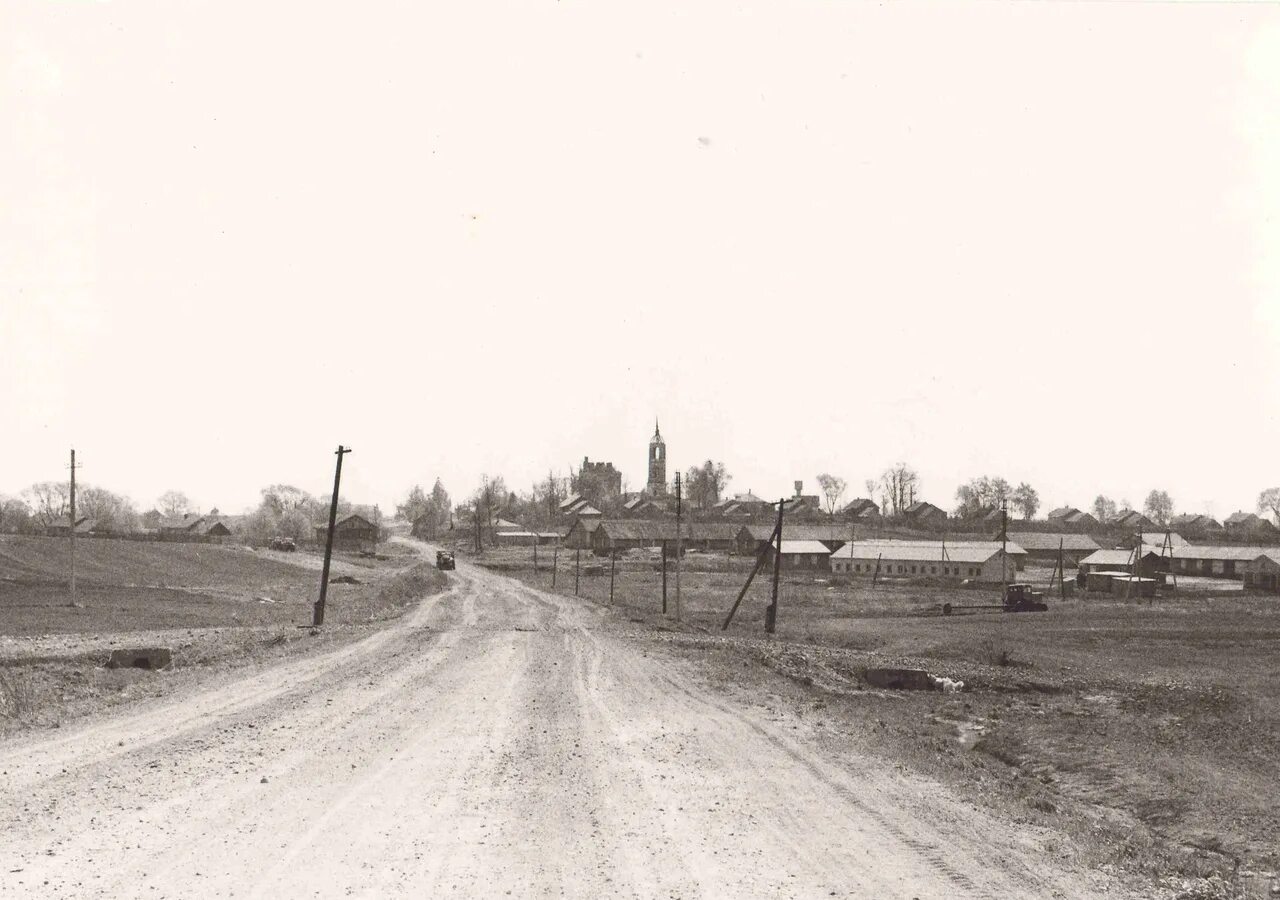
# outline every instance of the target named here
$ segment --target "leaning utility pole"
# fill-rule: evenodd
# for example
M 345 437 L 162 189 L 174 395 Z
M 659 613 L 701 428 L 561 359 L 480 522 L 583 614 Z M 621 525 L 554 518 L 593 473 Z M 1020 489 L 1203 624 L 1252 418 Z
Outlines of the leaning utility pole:
M 778 512 L 777 523 L 775 531 L 777 543 L 774 558 L 774 564 L 771 599 L 770 605 L 766 608 L 766 632 L 770 634 L 775 632 L 778 603 L 779 581 L 782 556 L 783 530 L 783 512 L 787 498 L 781 498 L 778 504 Z
M 676 512 L 676 546 L 675 569 L 675 620 L 680 623 L 682 614 L 681 593 L 680 566 L 682 551 L 681 516 L 682 504 L 682 487 L 681 476 L 679 472 L 675 474 Z
M 337 458 L 333 491 L 331 500 L 319 596 L 313 611 L 313 626 L 319 626 L 323 624 L 333 542 L 339 498 L 340 480 L 343 456 L 353 451 L 340 445 L 336 452 Z
M 69 580 L 70 598 L 70 605 L 74 607 L 77 601 L 76 596 L 76 559 L 75 548 L 76 526 L 76 472 L 77 466 L 75 458 L 75 451 L 72 447 L 70 451 L 70 485 L 69 492 L 70 514 L 70 527 L 69 531 L 70 543 L 70 576 Z

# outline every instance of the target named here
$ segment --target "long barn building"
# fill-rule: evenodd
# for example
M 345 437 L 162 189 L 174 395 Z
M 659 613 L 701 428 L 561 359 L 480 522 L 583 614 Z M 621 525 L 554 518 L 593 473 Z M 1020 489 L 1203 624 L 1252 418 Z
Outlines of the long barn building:
M 998 542 L 857 541 L 849 543 L 832 553 L 830 558 L 831 572 L 856 577 L 932 577 L 946 579 L 992 582 L 1015 579 L 1019 560 L 1026 552 L 1010 541 L 1004 554 Z

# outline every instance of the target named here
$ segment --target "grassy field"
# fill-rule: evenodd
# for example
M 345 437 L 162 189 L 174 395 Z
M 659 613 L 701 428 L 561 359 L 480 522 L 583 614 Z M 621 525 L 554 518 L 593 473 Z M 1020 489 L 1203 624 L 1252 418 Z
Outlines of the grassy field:
M 297 627 L 310 622 L 323 562 L 315 552 L 280 553 L 223 545 L 93 540 L 77 541 L 77 596 L 72 606 L 67 581 L 70 542 L 56 538 L 0 536 L 0 733 L 33 726 L 51 726 L 98 709 L 160 693 L 216 669 L 262 662 L 360 636 L 421 598 L 443 590 L 448 580 L 410 548 L 394 543 L 380 546 L 378 555 L 336 554 L 331 570 L 324 633 L 315 634 Z M 162 674 L 102 667 L 112 648 L 162 645 L 173 651 L 173 667 Z
M 777 633 L 770 639 L 762 631 L 771 578 L 761 572 L 727 633 L 719 626 L 749 570 L 749 561 L 705 556 L 687 558 L 682 576 L 683 628 L 666 636 L 728 689 L 747 692 L 759 702 L 784 702 L 813 708 L 840 752 L 874 753 L 945 779 L 1028 824 L 1063 828 L 1075 838 L 1070 849 L 1089 865 L 1111 866 L 1188 898 L 1240 896 L 1241 872 L 1280 869 L 1280 758 L 1280 701 L 1275 695 L 1280 669 L 1280 602 L 1203 580 L 1155 601 L 1083 597 L 1050 601 L 1050 612 L 1010 615 L 991 610 L 940 616 L 941 603 L 964 607 L 997 602 L 998 589 L 915 584 L 782 578 Z M 661 615 L 661 575 L 648 560 L 619 561 L 613 603 L 617 616 L 669 629 L 674 626 Z M 966 682 L 957 694 L 888 692 L 868 688 L 860 674 L 869 665 L 916 667 Z M 484 563 L 548 589 L 549 572 L 535 574 L 520 550 L 485 554 Z M 608 560 L 579 579 L 581 597 L 608 604 Z M 573 594 L 573 559 L 557 575 L 557 591 Z M 1046 584 L 1050 572 L 1031 570 L 1025 580 Z M 668 609 L 674 611 L 674 578 L 668 577 Z
M 255 626 L 304 622 L 319 590 L 320 557 L 307 552 L 284 554 L 231 545 L 92 540 L 77 541 L 77 605 L 71 606 L 68 586 L 69 540 L 44 537 L 0 536 L 0 635 L 32 635 L 75 632 L 101 633 L 178 627 Z M 389 544 L 382 560 L 350 554 L 336 554 L 330 577 L 346 576 L 355 582 L 330 584 L 327 604 L 338 622 L 366 621 L 374 608 L 370 600 L 382 578 L 411 561 L 408 549 Z

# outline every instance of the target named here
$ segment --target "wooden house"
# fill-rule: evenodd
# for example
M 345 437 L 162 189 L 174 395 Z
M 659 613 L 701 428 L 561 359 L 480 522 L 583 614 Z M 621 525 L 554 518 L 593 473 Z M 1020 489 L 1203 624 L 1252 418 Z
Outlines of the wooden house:
M 380 536 L 378 527 L 359 514 L 352 513 L 339 518 L 335 524 L 333 536 L 333 549 L 351 550 L 374 549 Z M 328 535 L 327 523 L 314 526 L 314 534 L 316 543 L 322 546 L 326 544 Z

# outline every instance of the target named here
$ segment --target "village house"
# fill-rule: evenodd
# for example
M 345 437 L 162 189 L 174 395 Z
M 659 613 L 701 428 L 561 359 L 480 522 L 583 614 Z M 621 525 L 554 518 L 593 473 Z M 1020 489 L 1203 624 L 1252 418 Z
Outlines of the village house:
M 1223 525 L 1211 517 L 1203 514 L 1184 513 L 1173 517 L 1170 524 L 1179 530 L 1193 535 L 1219 532 L 1223 531 Z
M 52 536 L 69 536 L 72 530 L 69 516 L 62 516 L 50 522 L 45 529 L 46 534 Z M 93 520 L 80 515 L 76 520 L 74 531 L 76 535 L 88 535 L 95 530 L 96 524 Z
M 1110 526 L 1134 530 L 1142 530 L 1153 529 L 1157 526 L 1151 519 L 1139 512 L 1129 509 L 1124 509 L 1119 512 L 1114 519 L 1109 522 Z
M 631 497 L 622 504 L 620 511 L 622 517 L 648 519 L 661 518 L 666 515 L 665 509 L 644 494 L 638 494 Z
M 339 518 L 335 524 L 333 535 L 333 549 L 351 550 L 374 549 L 379 539 L 379 528 L 361 515 L 353 513 Z M 326 544 L 328 536 L 328 523 L 314 525 L 314 535 L 316 543 L 320 545 Z
M 195 534 L 197 528 L 204 519 L 201 515 L 193 513 L 187 513 L 181 515 L 165 516 L 159 521 L 158 530 L 161 537 L 181 537 Z
M 720 501 L 713 507 L 714 514 L 722 518 L 747 520 L 758 519 L 767 519 L 775 510 L 774 503 L 761 498 L 748 491 Z
M 880 519 L 880 507 L 869 498 L 856 498 L 848 503 L 838 512 L 838 516 L 846 521 L 859 522 L 870 522 Z
M 1049 512 L 1046 518 L 1048 522 L 1058 528 L 1080 530 L 1097 530 L 1100 526 L 1099 521 L 1092 515 L 1073 507 L 1062 507 Z
M 1276 535 L 1277 530 L 1270 521 L 1254 514 L 1240 511 L 1228 516 L 1223 525 L 1226 533 L 1233 538 L 1248 537 L 1265 540 L 1269 540 Z
M 783 501 L 783 508 L 784 518 L 801 521 L 814 519 L 826 516 L 821 499 L 818 495 L 803 495 L 803 482 L 797 479 L 794 483 L 795 492 L 793 496 Z
M 945 524 L 948 518 L 946 511 L 926 501 L 916 501 L 907 506 L 903 512 L 904 519 L 912 525 L 923 527 L 937 526 Z
M 860 577 L 927 577 L 984 582 L 998 582 L 1016 578 L 1018 554 L 1026 554 L 1020 547 L 1010 543 L 1007 554 L 1002 554 L 1000 544 L 989 542 L 894 541 L 860 541 L 850 543 L 831 554 L 830 562 L 832 573 Z

